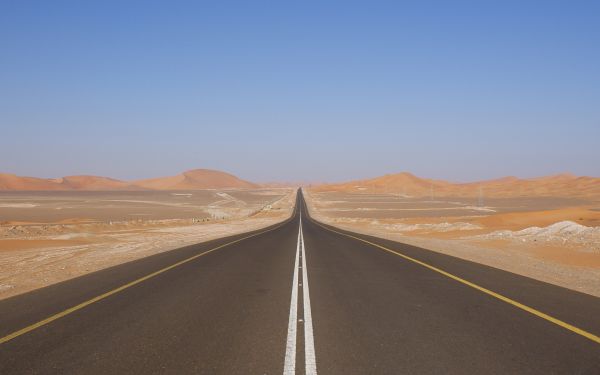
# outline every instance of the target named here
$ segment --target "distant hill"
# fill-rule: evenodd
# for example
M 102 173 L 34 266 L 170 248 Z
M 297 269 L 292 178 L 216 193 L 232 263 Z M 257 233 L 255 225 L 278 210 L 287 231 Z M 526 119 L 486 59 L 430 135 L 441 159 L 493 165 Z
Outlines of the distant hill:
M 81 176 L 69 176 L 54 180 L 58 183 L 66 190 L 131 190 L 136 188 L 127 182 L 105 177 L 83 175 Z
M 205 169 L 197 169 L 188 171 L 181 174 L 174 176 L 141 180 L 133 182 L 134 185 L 145 188 L 155 190 L 186 190 L 209 189 L 232 188 L 241 188 L 246 189 L 259 187 L 259 185 L 240 179 L 233 175 L 220 171 Z
M 600 198 L 600 178 L 564 174 L 527 179 L 522 179 L 511 177 L 467 183 L 454 183 L 442 180 L 436 180 L 417 177 L 407 172 L 392 174 L 370 179 L 359 180 L 336 184 L 326 184 L 315 187 L 314 191 L 337 191 L 363 193 L 390 193 L 418 197 L 436 196 L 453 197 L 477 197 L 481 191 L 485 197 L 549 196 L 562 197 L 593 198 Z
M 47 179 L 32 177 L 24 177 L 11 174 L 0 174 L 0 191 L 16 191 L 20 190 L 27 191 L 52 191 L 63 190 L 67 191 L 78 190 L 96 191 L 119 190 L 189 190 L 235 188 L 244 189 L 260 187 L 259 185 L 240 179 L 230 174 L 220 171 L 204 169 L 194 169 L 175 176 L 142 180 L 130 182 L 118 180 L 106 177 L 84 175 L 80 176 L 70 176 L 53 179 Z
M 12 174 L 0 174 L 0 190 L 63 190 L 63 188 L 57 180 L 53 179 L 44 179 L 32 177 L 23 177 Z

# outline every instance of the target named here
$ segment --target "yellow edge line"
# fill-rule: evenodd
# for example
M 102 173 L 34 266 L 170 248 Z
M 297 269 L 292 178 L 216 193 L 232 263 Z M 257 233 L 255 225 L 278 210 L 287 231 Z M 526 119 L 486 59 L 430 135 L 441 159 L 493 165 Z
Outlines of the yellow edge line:
M 82 309 L 92 304 L 122 291 L 186 263 L 225 247 L 242 241 L 277 229 L 286 224 L 290 219 L 295 218 L 296 210 L 294 210 L 293 215 L 280 224 L 270 229 L 253 234 L 224 244 L 211 249 L 199 254 L 190 257 L 166 267 L 130 282 L 79 304 L 19 330 L 0 338 L 0 344 L 2 344 L 61 318 L 74 312 Z
M 401 257 L 447 277 L 477 290 L 518 308 L 536 316 L 582 336 L 600 345 L 600 337 L 570 324 L 516 301 L 500 294 L 438 268 L 416 259 L 367 240 L 351 235 L 331 229 L 314 220 L 311 220 L 316 224 L 327 230 L 368 244 L 390 253 Z

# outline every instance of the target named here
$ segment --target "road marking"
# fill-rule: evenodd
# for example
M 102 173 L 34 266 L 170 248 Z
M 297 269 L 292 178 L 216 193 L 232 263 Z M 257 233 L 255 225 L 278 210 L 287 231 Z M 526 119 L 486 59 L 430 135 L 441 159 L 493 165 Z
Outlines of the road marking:
M 293 277 L 289 317 L 287 341 L 283 375 L 295 375 L 296 353 L 297 329 L 297 316 L 298 288 L 298 270 L 300 247 L 300 230 L 298 236 Z
M 0 345 L 34 330 L 86 307 L 96 302 L 100 301 L 124 290 L 134 286 L 163 273 L 208 254 L 231 245 L 262 234 L 270 232 L 279 228 L 287 223 L 289 219 L 276 226 L 271 228 L 224 244 L 211 249 L 199 254 L 190 257 L 154 272 L 100 295 L 51 316 L 5 336 L 0 338 Z M 296 207 L 292 216 L 294 218 L 296 211 Z
M 302 224 L 301 213 L 300 216 L 300 230 L 302 253 L 303 287 L 304 317 L 304 324 L 305 356 L 305 375 L 317 375 L 316 364 L 316 359 L 314 345 L 314 339 L 312 317 L 310 301 L 308 276 L 307 273 L 306 258 L 304 240 L 302 228 Z
M 300 209 L 300 218 L 297 245 L 291 295 L 289 322 L 288 323 L 288 333 L 286 345 L 286 351 L 283 375 L 295 375 L 296 371 L 297 337 L 297 327 L 298 323 L 304 323 L 304 327 L 305 375 L 317 375 L 316 364 L 316 359 L 314 345 L 314 338 L 310 300 L 306 262 L 306 257 L 302 227 L 302 212 Z M 302 286 L 303 296 L 303 319 L 298 319 L 297 305 L 298 303 L 298 286 Z M 298 270 L 302 268 L 302 283 L 298 283 Z M 301 265 L 298 264 L 301 257 Z
M 315 220 L 311 219 L 312 222 L 327 230 L 368 244 L 417 264 L 437 273 L 441 274 L 447 277 L 470 287 L 527 312 L 554 324 L 586 338 L 600 345 L 600 337 L 556 318 L 514 300 L 498 293 L 478 285 L 474 283 L 424 262 L 388 248 L 353 235 L 348 234 L 329 228 Z

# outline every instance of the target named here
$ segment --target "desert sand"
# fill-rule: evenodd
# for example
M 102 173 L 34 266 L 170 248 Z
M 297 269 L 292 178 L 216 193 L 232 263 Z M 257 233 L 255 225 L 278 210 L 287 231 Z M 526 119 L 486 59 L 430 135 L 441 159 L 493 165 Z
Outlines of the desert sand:
M 5 298 L 118 264 L 172 249 L 213 239 L 263 228 L 285 220 L 291 216 L 295 200 L 295 189 L 266 189 L 238 190 L 136 191 L 91 192 L 87 191 L 56 191 L 52 192 L 12 191 L 0 193 L 0 298 Z
M 523 275 L 600 297 L 600 179 L 562 175 L 526 180 L 508 178 L 473 184 L 454 184 L 432 180 L 424 180 L 404 173 L 379 178 L 334 185 L 325 185 L 306 189 L 306 196 L 312 215 L 320 221 L 345 229 L 411 244 Z

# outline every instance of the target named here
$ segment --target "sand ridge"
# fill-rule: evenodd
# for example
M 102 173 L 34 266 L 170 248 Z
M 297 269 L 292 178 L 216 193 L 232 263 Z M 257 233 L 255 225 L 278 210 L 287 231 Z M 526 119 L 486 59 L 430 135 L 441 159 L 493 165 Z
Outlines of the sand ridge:
M 145 188 L 157 190 L 190 190 L 195 189 L 226 188 L 242 188 L 247 189 L 258 188 L 257 184 L 242 180 L 237 177 L 227 173 L 223 172 L 205 169 L 194 169 L 175 176 L 134 181 L 133 185 Z
M 527 179 L 520 179 L 513 176 L 468 183 L 457 183 L 418 177 L 408 172 L 396 173 L 370 179 L 353 181 L 337 184 L 325 184 L 314 187 L 313 191 L 330 191 L 364 193 L 383 193 L 394 194 L 407 197 L 429 197 L 433 199 L 437 197 L 479 197 L 483 199 L 491 197 L 498 198 L 535 196 L 564 197 L 577 197 L 600 200 L 600 178 L 583 176 L 576 176 L 568 173 Z
M 193 169 L 174 176 L 148 179 L 127 182 L 107 177 L 84 175 L 45 179 L 43 178 L 18 176 L 13 174 L 0 174 L 0 190 L 17 191 L 56 191 L 83 190 L 92 191 L 115 190 L 183 190 L 218 189 L 230 188 L 247 189 L 259 188 L 259 185 L 244 180 L 225 172 L 207 169 Z

